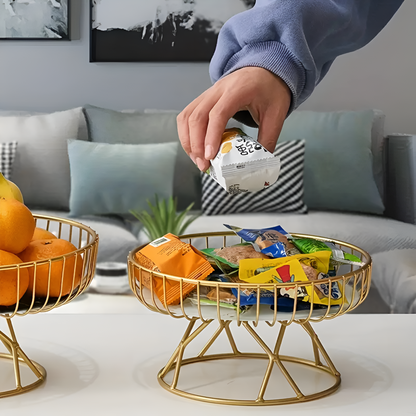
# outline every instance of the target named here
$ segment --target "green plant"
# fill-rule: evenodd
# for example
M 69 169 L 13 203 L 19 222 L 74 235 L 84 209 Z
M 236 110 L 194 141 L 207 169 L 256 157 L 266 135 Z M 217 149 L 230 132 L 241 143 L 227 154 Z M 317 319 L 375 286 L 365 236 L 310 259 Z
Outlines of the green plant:
M 187 216 L 194 204 L 192 202 L 183 212 L 177 213 L 177 199 L 169 196 L 168 200 L 163 199 L 159 200 L 156 194 L 154 206 L 148 199 L 147 201 L 150 211 L 143 210 L 141 212 L 130 210 L 131 214 L 141 222 L 144 227 L 144 231 L 151 241 L 152 241 L 168 233 L 171 233 L 178 236 L 184 233 L 188 226 L 200 216 L 198 215 Z

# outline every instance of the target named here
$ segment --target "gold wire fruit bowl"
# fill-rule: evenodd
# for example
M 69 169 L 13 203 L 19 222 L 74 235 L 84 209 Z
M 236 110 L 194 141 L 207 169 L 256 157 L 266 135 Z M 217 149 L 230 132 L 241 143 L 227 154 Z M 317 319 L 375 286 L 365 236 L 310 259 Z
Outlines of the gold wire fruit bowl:
M 135 255 L 144 245 L 137 248 L 128 254 L 129 281 L 131 289 L 141 303 L 151 310 L 175 318 L 185 318 L 189 324 L 179 345 L 168 362 L 158 375 L 158 380 L 162 387 L 171 392 L 184 397 L 217 404 L 248 405 L 272 405 L 302 402 L 321 398 L 336 391 L 341 381 L 340 373 L 336 369 L 311 326 L 312 323 L 335 318 L 353 310 L 365 300 L 370 289 L 372 261 L 370 255 L 360 248 L 348 243 L 328 238 L 296 233 L 290 233 L 295 238 L 311 238 L 322 241 L 331 241 L 341 249 L 360 258 L 362 265 L 343 265 L 338 268 L 337 275 L 326 279 L 303 282 L 251 284 L 205 280 L 197 281 L 152 271 L 141 266 L 137 261 Z M 195 393 L 189 387 L 185 390 L 179 387 L 181 369 L 186 365 L 196 364 L 223 359 L 264 359 L 268 361 L 267 368 L 257 394 L 253 399 L 239 398 L 214 397 Z M 312 359 L 308 359 L 282 355 L 280 351 L 286 329 L 292 324 L 297 324 L 304 330 L 312 342 Z M 303 393 L 283 362 L 294 363 L 324 374 L 334 382 L 311 393 Z M 192 245 L 198 249 L 227 247 L 243 241 L 233 233 L 228 231 L 179 236 L 181 240 Z M 274 367 L 279 368 L 283 383 L 288 383 L 295 396 L 267 398 L 265 393 Z M 261 348 L 261 353 L 240 351 L 231 330 L 232 325 L 238 327 L 242 326 Z M 199 354 L 189 358 L 184 358 L 185 349 L 213 322 L 217 322 L 217 328 Z M 275 345 L 271 348 L 264 342 L 255 329 L 260 323 L 264 323 L 269 327 L 280 326 Z M 207 354 L 221 333 L 225 333 L 231 349 L 229 353 Z M 336 302 L 327 296 L 326 305 L 319 301 L 319 287 L 326 287 L 330 294 L 336 284 L 343 297 Z M 180 300 L 178 304 L 172 305 L 167 303 L 166 289 L 168 284 L 179 284 Z M 221 291 L 234 289 L 237 294 L 234 308 L 226 307 L 221 300 Z M 248 291 L 255 295 L 256 300 L 248 310 L 243 306 L 241 294 Z M 292 289 L 291 302 L 282 306 L 280 291 L 289 287 Z M 261 295 L 265 290 L 274 300 L 271 304 L 263 304 Z M 208 290 L 214 294 L 214 302 L 208 305 L 203 295 Z M 183 296 L 185 285 L 193 285 L 193 295 Z M 164 294 L 157 296 L 154 289 L 156 281 Z M 309 302 L 304 302 L 302 297 L 306 292 L 310 293 Z M 195 325 L 199 320 L 199 326 L 194 330 Z
M 16 388 L 4 390 L 0 387 L 0 397 L 4 397 L 22 393 L 34 389 L 44 382 L 46 378 L 46 370 L 39 364 L 29 359 L 21 349 L 16 338 L 11 319 L 16 316 L 21 316 L 46 312 L 69 303 L 87 289 L 94 276 L 99 239 L 96 232 L 83 224 L 72 220 L 49 216 L 39 215 L 34 215 L 36 227 L 42 228 L 53 233 L 56 237 L 70 242 L 75 246 L 76 250 L 63 255 L 48 259 L 5 266 L 0 266 L 0 274 L 15 276 L 15 297 L 5 305 L 0 305 L 0 315 L 6 320 L 9 332 L 9 336 L 0 330 L 0 340 L 6 348 L 7 353 L 0 353 L 0 358 L 13 361 Z M 35 380 L 28 383 L 22 381 L 20 364 L 27 366 L 32 372 Z M 22 291 L 27 285 L 27 278 L 28 274 L 32 283 L 22 296 Z

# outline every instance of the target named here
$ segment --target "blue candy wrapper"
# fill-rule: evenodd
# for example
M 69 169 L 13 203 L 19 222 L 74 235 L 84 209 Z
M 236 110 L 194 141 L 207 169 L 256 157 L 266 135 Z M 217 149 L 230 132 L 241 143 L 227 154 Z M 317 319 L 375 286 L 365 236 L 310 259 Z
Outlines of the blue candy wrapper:
M 289 240 L 292 236 L 284 230 L 280 225 L 274 227 L 259 229 L 245 229 L 225 224 L 223 225 L 234 232 L 245 241 L 257 244 L 263 254 L 265 254 L 273 258 L 278 258 L 301 253 Z

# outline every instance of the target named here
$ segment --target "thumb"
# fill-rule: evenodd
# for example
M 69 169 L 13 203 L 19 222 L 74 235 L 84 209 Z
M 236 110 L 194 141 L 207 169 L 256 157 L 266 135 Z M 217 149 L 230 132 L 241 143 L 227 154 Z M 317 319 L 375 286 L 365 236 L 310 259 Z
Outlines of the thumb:
M 280 116 L 278 111 L 268 109 L 260 120 L 259 127 L 258 142 L 270 152 L 273 153 L 275 149 L 277 141 L 281 132 L 283 125 L 284 117 Z

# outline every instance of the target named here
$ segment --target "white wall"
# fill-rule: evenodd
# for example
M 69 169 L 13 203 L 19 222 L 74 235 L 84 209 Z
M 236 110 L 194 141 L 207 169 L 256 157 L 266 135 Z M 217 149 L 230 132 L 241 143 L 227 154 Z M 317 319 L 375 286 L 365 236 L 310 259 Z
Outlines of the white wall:
M 202 63 L 155 64 L 151 63 L 89 63 L 89 9 L 87 0 L 72 0 L 72 42 L 0 41 L 0 109 L 49 111 L 66 109 L 88 103 L 115 109 L 132 108 L 170 108 L 180 110 L 209 86 L 208 64 Z M 416 134 L 416 23 L 416 0 L 406 0 L 402 7 L 382 33 L 362 50 L 338 58 L 327 76 L 317 88 L 312 97 L 300 108 L 312 110 L 332 110 L 377 108 L 383 110 L 387 116 L 386 132 L 403 132 Z
M 0 110 L 16 109 L 46 111 L 66 109 L 83 105 L 87 103 L 115 109 L 133 108 L 137 109 L 152 108 L 162 108 L 181 109 L 211 85 L 208 73 L 208 63 L 181 63 L 177 64 L 143 63 L 89 63 L 89 0 L 72 0 L 72 37 L 72 41 L 0 41 Z
M 327 76 L 315 90 L 313 94 L 300 108 L 307 110 L 332 110 L 377 108 L 386 113 L 386 133 L 396 132 L 416 134 L 416 0 L 406 0 L 402 6 L 390 22 L 376 38 L 362 49 L 340 57 L 335 61 Z

